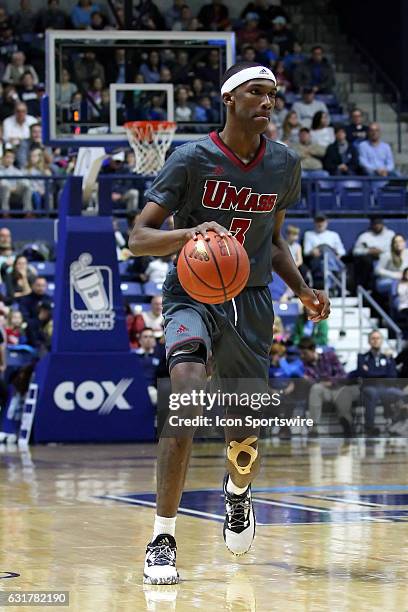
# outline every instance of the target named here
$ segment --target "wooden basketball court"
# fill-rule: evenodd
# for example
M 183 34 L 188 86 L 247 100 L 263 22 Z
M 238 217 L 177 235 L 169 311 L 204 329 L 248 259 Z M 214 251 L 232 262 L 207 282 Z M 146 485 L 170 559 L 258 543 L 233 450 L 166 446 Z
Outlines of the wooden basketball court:
M 29 454 L 3 448 L 1 455 L 1 590 L 70 591 L 70 606 L 61 609 L 98 612 L 179 611 L 206 610 L 314 612 L 322 611 L 339 612 L 408 611 L 408 504 L 407 445 L 386 440 L 371 444 L 356 440 L 349 446 L 335 440 L 321 440 L 313 445 L 300 442 L 295 444 L 263 443 L 263 469 L 254 489 L 255 508 L 258 522 L 256 539 L 251 553 L 236 559 L 226 550 L 222 538 L 222 507 L 221 486 L 224 470 L 223 446 L 219 443 L 196 443 L 177 525 L 178 563 L 182 583 L 169 587 L 142 587 L 142 574 L 145 546 L 151 534 L 154 511 L 155 445 L 101 445 L 32 447 Z M 31 607 L 3 607 L 8 610 L 23 610 Z

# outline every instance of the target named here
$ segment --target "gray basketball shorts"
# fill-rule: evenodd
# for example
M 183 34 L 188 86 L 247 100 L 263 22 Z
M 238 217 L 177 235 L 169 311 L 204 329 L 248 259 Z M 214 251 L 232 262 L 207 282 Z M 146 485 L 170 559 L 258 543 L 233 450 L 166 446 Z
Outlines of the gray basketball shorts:
M 233 300 L 217 305 L 204 304 L 196 301 L 187 294 L 179 283 L 176 268 L 172 268 L 168 274 L 163 287 L 163 309 L 167 360 L 176 351 L 191 342 L 198 342 L 206 346 L 207 360 L 212 354 L 212 374 L 218 378 L 254 378 L 267 380 L 269 367 L 269 353 L 273 337 L 273 322 L 274 318 L 272 299 L 268 287 L 248 287 Z

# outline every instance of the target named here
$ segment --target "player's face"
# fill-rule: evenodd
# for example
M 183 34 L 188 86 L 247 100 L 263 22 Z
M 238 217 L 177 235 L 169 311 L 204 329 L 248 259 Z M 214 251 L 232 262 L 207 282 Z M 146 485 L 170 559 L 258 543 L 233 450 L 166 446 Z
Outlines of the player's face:
M 260 133 L 264 132 L 268 125 L 270 117 L 275 105 L 276 91 L 276 87 L 271 81 L 267 81 L 263 79 L 255 79 L 245 83 L 234 91 L 232 99 L 236 117 L 247 127 L 256 133 Z

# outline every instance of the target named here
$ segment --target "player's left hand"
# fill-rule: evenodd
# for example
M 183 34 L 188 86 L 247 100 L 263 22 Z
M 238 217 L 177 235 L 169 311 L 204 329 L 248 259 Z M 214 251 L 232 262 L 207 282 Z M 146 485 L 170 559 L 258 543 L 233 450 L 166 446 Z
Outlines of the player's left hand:
M 307 311 L 309 320 L 317 322 L 327 319 L 330 313 L 330 302 L 326 293 L 321 290 L 308 289 L 298 296 Z

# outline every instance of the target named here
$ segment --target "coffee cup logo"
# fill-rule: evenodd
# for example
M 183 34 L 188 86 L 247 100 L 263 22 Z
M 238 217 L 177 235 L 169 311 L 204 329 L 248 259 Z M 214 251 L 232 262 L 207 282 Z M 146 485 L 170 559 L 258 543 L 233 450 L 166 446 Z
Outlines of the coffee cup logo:
M 70 266 L 70 282 L 71 326 L 74 331 L 107 330 L 113 329 L 114 323 L 114 315 L 112 301 L 112 272 L 109 267 L 91 265 L 93 259 L 91 253 L 82 253 L 77 260 L 73 261 Z

